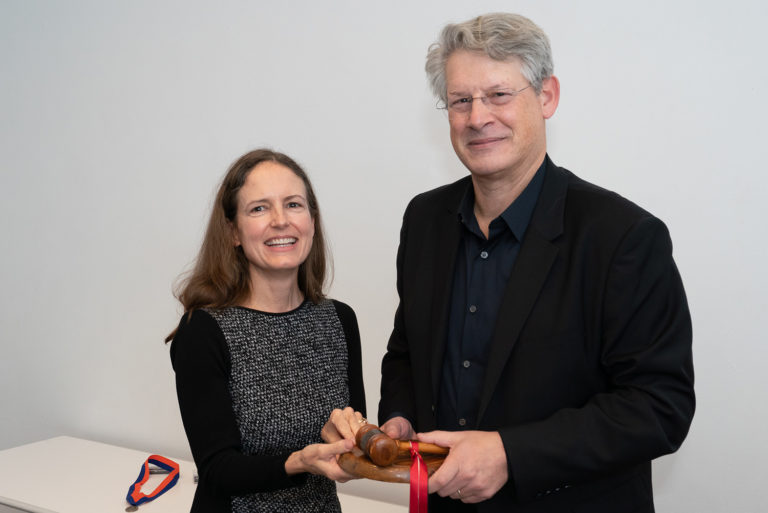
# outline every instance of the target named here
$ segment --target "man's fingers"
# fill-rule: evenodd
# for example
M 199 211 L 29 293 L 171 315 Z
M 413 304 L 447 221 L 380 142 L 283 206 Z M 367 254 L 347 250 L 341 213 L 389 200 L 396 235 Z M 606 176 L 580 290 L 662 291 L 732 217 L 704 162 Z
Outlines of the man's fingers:
M 415 438 L 415 434 L 411 425 L 410 421 L 409 421 L 403 417 L 394 417 L 382 425 L 380 429 L 391 438 L 396 439 L 411 439 Z
M 444 447 L 451 447 L 455 444 L 457 437 L 456 433 L 454 433 L 443 431 L 430 431 L 432 432 L 418 433 L 416 436 L 418 441 L 433 444 Z
M 449 486 L 456 477 L 459 471 L 459 465 L 449 455 L 444 462 L 434 473 L 428 480 L 428 493 L 437 493 L 441 496 L 445 497 L 450 495 L 456 491 L 457 486 Z

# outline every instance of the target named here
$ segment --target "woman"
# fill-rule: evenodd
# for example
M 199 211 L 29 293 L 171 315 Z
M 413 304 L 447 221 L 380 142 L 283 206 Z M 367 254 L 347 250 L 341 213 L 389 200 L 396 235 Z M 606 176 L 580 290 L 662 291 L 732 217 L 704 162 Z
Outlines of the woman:
M 351 478 L 336 463 L 337 455 L 352 449 L 353 427 L 363 422 L 365 407 L 358 325 L 352 308 L 342 303 L 324 298 L 323 289 L 326 267 L 326 251 L 317 201 L 306 173 L 285 154 L 262 149 L 244 154 L 230 167 L 217 194 L 207 231 L 195 266 L 176 293 L 186 312 L 177 329 L 169 337 L 181 415 L 200 478 L 191 512 L 289 511 L 294 512 L 341 511 L 332 479 L 343 481 Z

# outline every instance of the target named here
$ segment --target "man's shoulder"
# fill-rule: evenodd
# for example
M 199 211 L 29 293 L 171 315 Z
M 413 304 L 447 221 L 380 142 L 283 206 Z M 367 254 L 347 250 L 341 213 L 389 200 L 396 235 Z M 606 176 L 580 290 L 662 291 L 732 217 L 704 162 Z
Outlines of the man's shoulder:
M 458 206 L 462 198 L 471 184 L 471 176 L 468 175 L 452 183 L 440 186 L 416 195 L 411 200 L 408 207 L 409 210 L 438 209 L 446 209 L 455 210 Z
M 567 169 L 555 166 L 553 172 L 561 175 L 567 181 L 566 194 L 566 211 L 568 215 L 581 214 L 581 215 L 602 217 L 609 216 L 617 220 L 629 221 L 644 217 L 654 217 L 648 211 L 618 193 L 583 179 Z

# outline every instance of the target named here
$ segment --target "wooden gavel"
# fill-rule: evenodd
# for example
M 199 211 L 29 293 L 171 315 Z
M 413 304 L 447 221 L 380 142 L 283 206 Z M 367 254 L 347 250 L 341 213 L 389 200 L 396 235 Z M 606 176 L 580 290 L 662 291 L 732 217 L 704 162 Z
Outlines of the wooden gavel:
M 362 451 L 375 464 L 379 466 L 389 466 L 395 461 L 399 454 L 409 451 L 410 445 L 409 441 L 398 440 L 394 440 L 380 430 L 378 426 L 371 424 L 365 424 L 357 431 L 355 439 L 357 445 Z M 449 451 L 447 448 L 428 443 L 418 442 L 418 452 L 428 454 L 447 455 Z

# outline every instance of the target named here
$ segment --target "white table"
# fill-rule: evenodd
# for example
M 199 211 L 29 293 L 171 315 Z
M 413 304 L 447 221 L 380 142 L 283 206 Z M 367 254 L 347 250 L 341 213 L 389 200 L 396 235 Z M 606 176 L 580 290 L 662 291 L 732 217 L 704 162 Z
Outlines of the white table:
M 0 513 L 32 512 L 37 513 L 123 513 L 128 505 L 125 499 L 129 487 L 136 480 L 142 464 L 151 453 L 133 450 L 76 438 L 63 436 L 0 451 Z M 194 480 L 195 467 L 193 462 L 170 458 L 180 464 L 180 476 L 176 485 L 160 497 L 139 507 L 139 513 L 161 512 L 166 513 L 189 513 L 196 487 Z M 344 512 L 363 511 L 370 513 L 407 512 L 407 507 L 340 493 L 339 498 Z M 141 490 L 149 494 L 166 476 L 161 474 L 151 476 Z
M 126 498 L 128 489 L 138 476 L 141 466 L 151 453 L 133 450 L 76 438 L 62 436 L 18 447 L 0 451 L 0 504 L 23 511 L 39 513 L 123 513 L 128 505 Z M 194 482 L 195 465 L 191 462 L 170 458 L 180 464 L 180 476 L 176 485 L 158 498 L 140 506 L 140 512 L 189 513 L 196 486 Z M 151 476 L 141 489 L 148 494 L 167 476 L 158 474 Z

